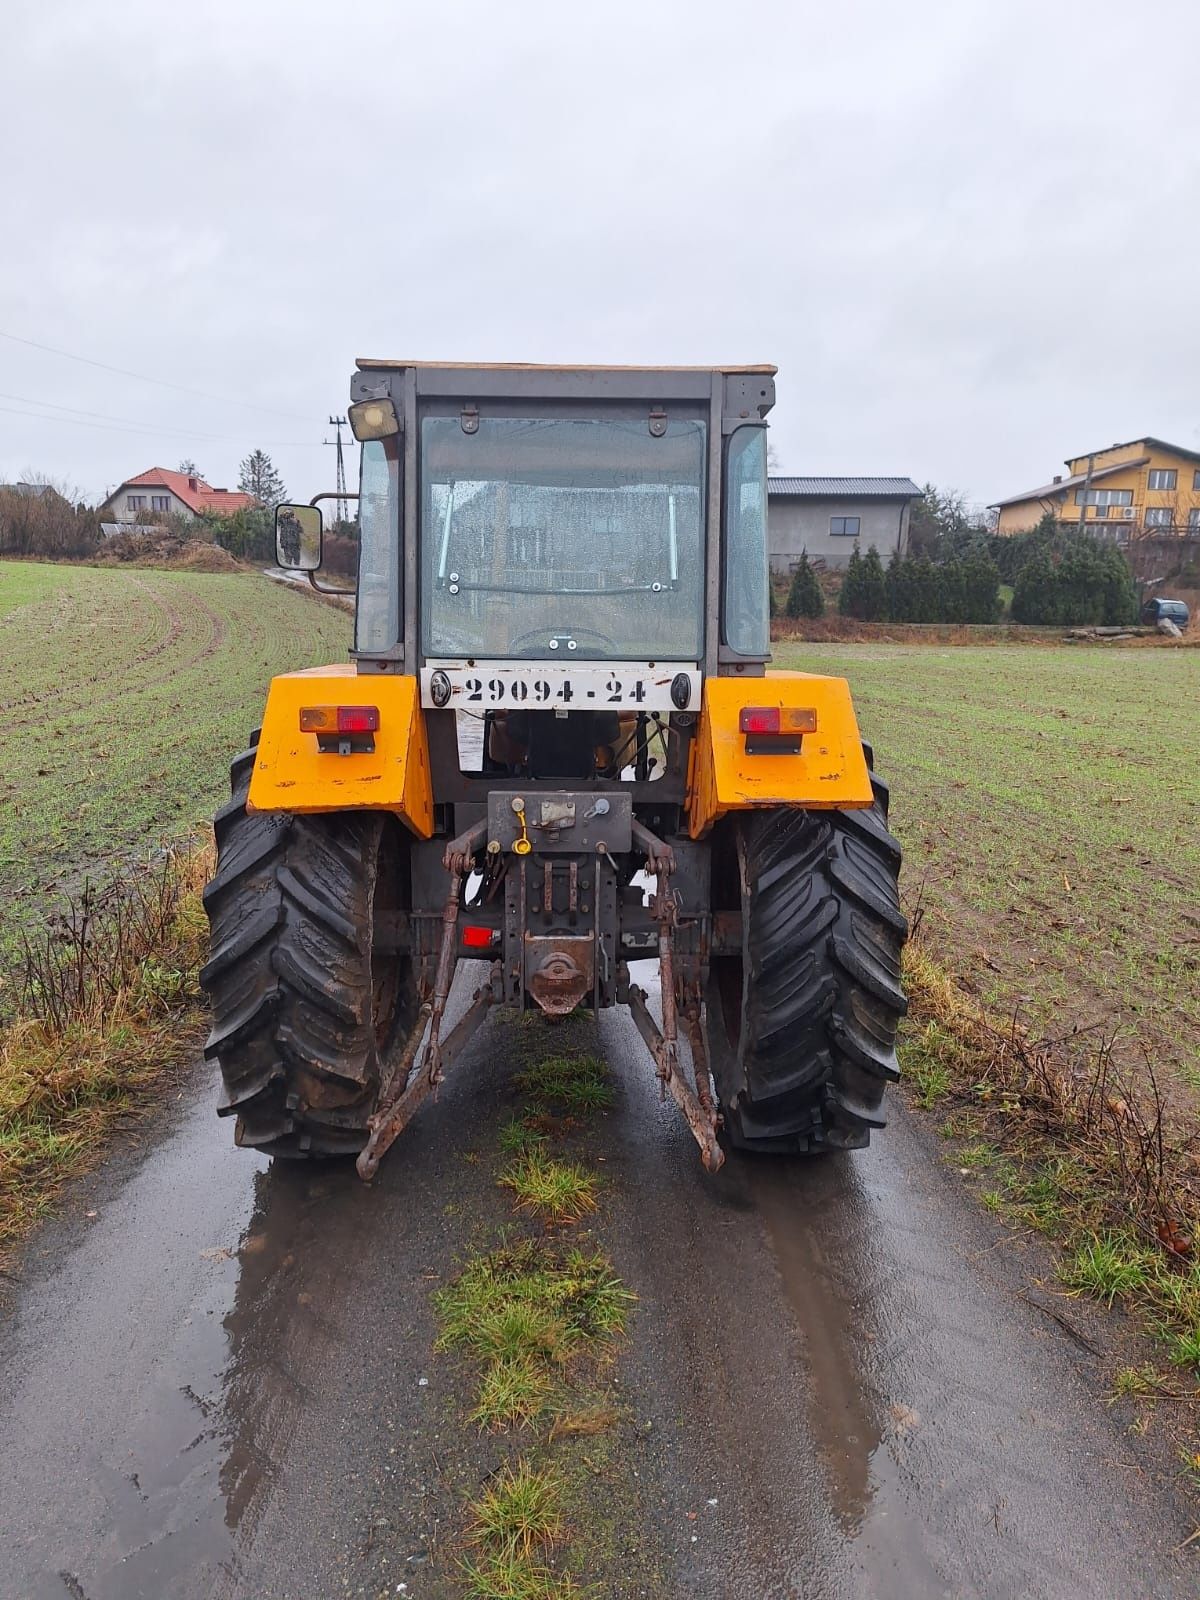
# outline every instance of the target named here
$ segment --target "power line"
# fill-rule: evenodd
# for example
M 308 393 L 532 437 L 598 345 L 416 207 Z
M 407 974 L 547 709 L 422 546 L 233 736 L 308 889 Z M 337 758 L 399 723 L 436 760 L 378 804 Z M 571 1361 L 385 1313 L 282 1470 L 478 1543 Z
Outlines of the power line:
M 0 412 L 67 426 L 85 426 L 95 429 L 145 437 L 199 440 L 203 443 L 232 442 L 245 442 L 239 436 L 202 434 L 170 427 L 158 428 L 152 426 L 122 426 L 102 421 L 87 421 L 84 417 L 98 414 L 86 413 L 80 416 L 57 416 L 1 405 Z M 319 447 L 312 439 L 304 441 L 263 440 L 255 448 L 298 448 L 311 449 Z
M 79 417 L 92 418 L 114 425 L 125 424 L 138 429 L 154 429 L 157 425 L 144 419 L 130 419 L 86 409 L 67 406 L 57 402 L 45 402 L 36 398 L 0 391 L 0 398 L 14 401 L 54 411 L 67 412 Z M 225 436 L 183 429 L 191 438 L 202 438 L 214 442 L 229 436 Z
M 214 394 L 198 390 L 145 374 L 122 368 L 39 342 L 0 330 L 0 338 L 120 375 L 219 403 L 291 418 L 295 420 L 308 420 L 298 414 Z

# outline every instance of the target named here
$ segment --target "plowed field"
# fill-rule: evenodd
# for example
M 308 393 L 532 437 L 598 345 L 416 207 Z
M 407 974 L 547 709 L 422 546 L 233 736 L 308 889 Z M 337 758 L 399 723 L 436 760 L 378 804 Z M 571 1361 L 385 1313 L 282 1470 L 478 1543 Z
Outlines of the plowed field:
M 278 672 L 346 658 L 350 619 L 305 595 L 251 573 L 220 574 L 57 566 L 0 561 L 0 969 L 10 963 L 22 929 L 36 926 L 89 876 L 97 885 L 209 817 L 226 793 L 228 762 L 259 721 L 269 679 Z

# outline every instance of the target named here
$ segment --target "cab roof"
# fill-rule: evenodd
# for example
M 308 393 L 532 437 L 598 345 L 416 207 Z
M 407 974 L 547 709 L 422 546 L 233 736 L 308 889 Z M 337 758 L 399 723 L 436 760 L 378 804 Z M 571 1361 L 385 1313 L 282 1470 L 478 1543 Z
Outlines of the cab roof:
M 774 364 L 729 365 L 696 365 L 588 364 L 470 362 L 446 362 L 400 359 L 366 358 L 356 358 L 356 367 L 360 370 L 392 370 L 412 368 L 420 369 L 560 373 L 628 372 L 647 373 L 672 372 L 720 372 L 724 374 L 750 374 L 774 376 L 778 370 Z

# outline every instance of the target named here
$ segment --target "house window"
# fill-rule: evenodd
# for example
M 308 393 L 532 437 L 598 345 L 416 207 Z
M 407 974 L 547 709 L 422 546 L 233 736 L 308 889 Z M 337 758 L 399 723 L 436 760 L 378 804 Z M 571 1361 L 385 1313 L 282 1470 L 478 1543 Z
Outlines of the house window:
M 1177 469 L 1150 469 L 1148 476 L 1148 489 L 1153 490 L 1174 491 L 1177 486 Z
M 858 538 L 860 533 L 860 518 L 856 516 L 831 516 L 830 521 L 830 535 L 834 537 L 845 537 Z
M 1188 520 L 1188 527 L 1192 530 L 1200 530 L 1200 507 L 1193 507 L 1189 509 Z
M 1200 469 L 1194 470 L 1193 483 L 1193 491 L 1200 492 Z
M 1171 508 L 1167 507 L 1148 508 L 1145 513 L 1145 526 L 1150 527 L 1171 527 L 1173 514 Z
M 169 495 L 153 495 L 151 498 L 151 506 L 153 510 L 165 512 L 170 510 L 170 499 Z
M 1133 491 L 1117 489 L 1089 489 L 1086 494 L 1087 504 L 1098 507 L 1105 506 L 1127 506 L 1133 504 Z M 1084 505 L 1084 489 L 1076 489 L 1075 500 L 1076 505 Z M 1099 515 L 1107 513 L 1096 512 Z
M 510 528 L 509 545 L 509 558 L 515 565 L 541 567 L 546 566 L 545 539 L 545 530 L 540 528 L 524 527 Z
M 135 512 L 145 508 L 146 498 L 144 495 L 139 495 L 129 494 L 127 497 L 127 510 Z

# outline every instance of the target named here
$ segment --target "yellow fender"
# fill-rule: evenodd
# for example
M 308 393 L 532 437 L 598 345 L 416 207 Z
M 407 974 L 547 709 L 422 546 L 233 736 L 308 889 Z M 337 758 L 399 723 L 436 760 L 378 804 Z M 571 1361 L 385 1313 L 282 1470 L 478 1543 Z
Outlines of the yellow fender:
M 277 676 L 271 682 L 254 771 L 249 785 L 248 810 L 256 812 L 324 812 L 350 809 L 383 810 L 396 814 L 417 837 L 429 838 L 433 825 L 433 804 L 427 735 L 419 698 L 419 681 L 412 676 L 358 674 L 353 665 L 340 663 Z M 317 734 L 300 731 L 301 708 L 364 705 L 378 708 L 379 722 L 372 751 L 358 751 L 345 755 L 320 750 Z
M 768 671 L 764 677 L 718 677 L 705 680 L 699 729 L 691 751 L 688 788 L 688 827 L 691 838 L 703 837 L 720 817 L 733 810 L 783 806 L 811 809 L 870 808 L 874 797 L 849 688 L 846 679 L 783 671 Z M 802 735 L 800 754 L 749 754 L 738 721 L 743 707 L 780 707 L 815 711 L 816 731 Z

